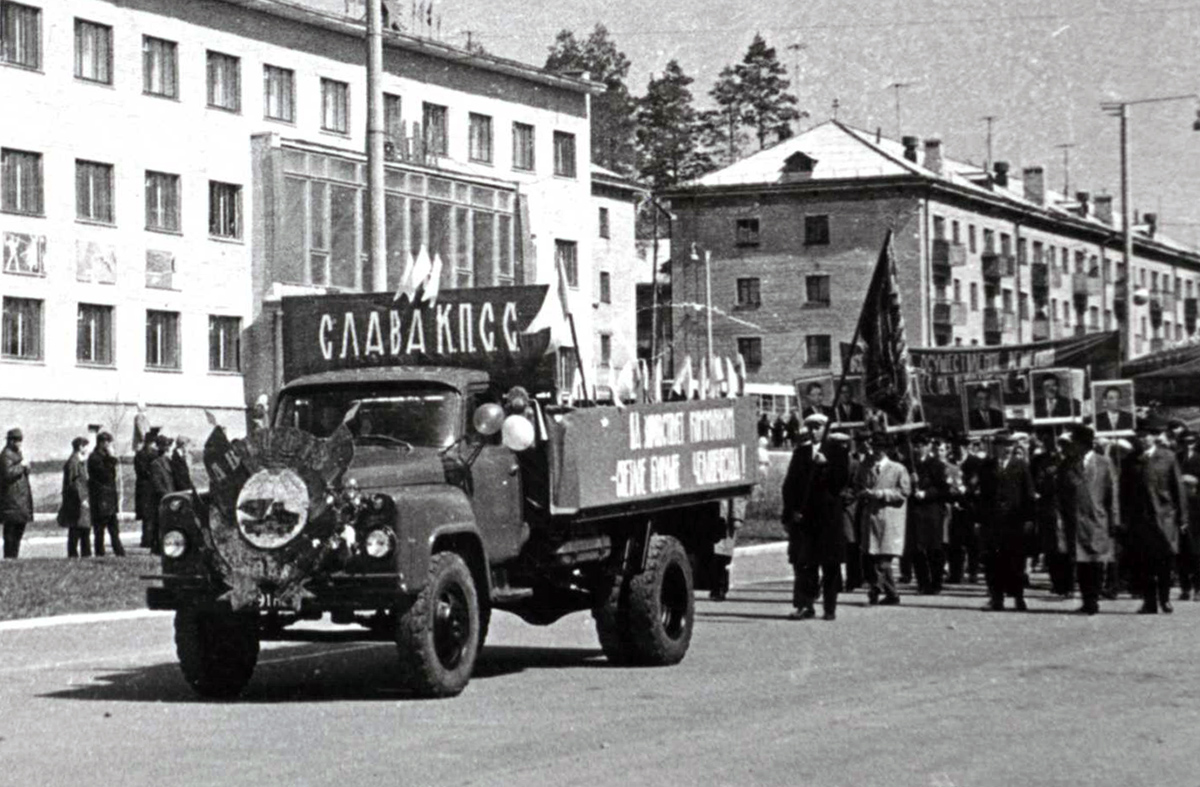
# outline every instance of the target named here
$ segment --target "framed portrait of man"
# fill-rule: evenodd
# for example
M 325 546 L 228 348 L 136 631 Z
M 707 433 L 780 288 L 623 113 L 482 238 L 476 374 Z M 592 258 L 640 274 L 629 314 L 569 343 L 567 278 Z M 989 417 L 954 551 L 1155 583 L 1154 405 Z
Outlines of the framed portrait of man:
M 1093 428 L 1098 435 L 1111 436 L 1127 436 L 1135 434 L 1136 409 L 1133 380 L 1105 380 L 1091 382 L 1091 394 L 1094 407 Z
M 1079 369 L 1059 368 L 1057 369 L 1038 369 L 1030 372 L 1030 386 L 1033 415 L 1032 422 L 1034 426 L 1064 424 L 1080 421 L 1084 388 L 1084 371 Z
M 1003 391 L 1003 386 L 998 379 L 970 381 L 963 384 L 962 393 L 962 404 L 966 429 L 970 436 L 983 436 L 1004 430 L 1007 424 Z
M 798 378 L 794 381 L 800 410 L 800 416 L 801 420 L 814 413 L 824 414 L 832 420 L 832 400 L 836 383 L 830 372 Z
M 859 375 L 848 375 L 842 383 L 839 391 L 837 379 L 833 381 L 833 388 L 831 392 L 833 403 L 831 409 L 831 423 L 836 426 L 850 428 L 857 428 L 865 425 L 869 414 L 869 409 L 865 403 L 865 391 L 863 378 Z

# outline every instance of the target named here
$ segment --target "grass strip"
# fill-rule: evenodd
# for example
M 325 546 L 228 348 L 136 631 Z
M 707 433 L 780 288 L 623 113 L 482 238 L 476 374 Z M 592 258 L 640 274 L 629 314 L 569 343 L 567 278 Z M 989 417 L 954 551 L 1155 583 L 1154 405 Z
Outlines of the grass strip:
M 8 620 L 66 614 L 136 609 L 145 606 L 145 590 L 147 583 L 138 576 L 159 572 L 159 558 L 149 555 L 131 555 L 122 558 L 112 557 L 75 559 L 55 558 L 26 558 L 0 561 L 0 620 Z

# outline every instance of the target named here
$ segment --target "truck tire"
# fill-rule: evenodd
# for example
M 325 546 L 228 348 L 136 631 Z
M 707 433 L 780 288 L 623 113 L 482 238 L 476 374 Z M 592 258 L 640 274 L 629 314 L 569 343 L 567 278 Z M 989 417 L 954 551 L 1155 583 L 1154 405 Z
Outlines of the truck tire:
M 176 649 L 182 673 L 195 692 L 203 697 L 225 699 L 236 697 L 245 688 L 252 676 L 259 653 L 258 613 L 237 613 L 181 609 L 176 611 L 174 626 Z
M 396 635 L 402 680 L 413 694 L 422 697 L 449 697 L 461 693 L 470 679 L 479 650 L 480 624 L 480 606 L 471 572 L 461 557 L 453 552 L 441 552 L 432 556 L 426 586 L 398 617 Z
M 687 554 L 678 540 L 671 536 L 655 535 L 648 546 L 646 570 L 634 576 L 615 578 L 608 597 L 593 610 L 600 646 L 611 663 L 622 665 L 663 666 L 675 664 L 682 660 L 689 648 L 694 619 L 694 604 L 691 566 Z

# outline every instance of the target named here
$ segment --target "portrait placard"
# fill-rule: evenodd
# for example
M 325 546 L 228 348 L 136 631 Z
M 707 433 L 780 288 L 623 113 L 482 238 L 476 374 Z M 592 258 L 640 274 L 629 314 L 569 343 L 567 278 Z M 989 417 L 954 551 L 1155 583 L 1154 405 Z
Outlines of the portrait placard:
M 966 382 L 962 385 L 962 406 L 968 434 L 972 436 L 984 436 L 996 433 L 1005 429 L 1007 425 L 1004 397 L 1004 385 L 1001 379 L 986 379 Z
M 1119 436 L 1131 436 L 1135 434 L 1136 412 L 1133 380 L 1112 380 L 1092 381 L 1091 386 L 1092 401 L 1094 407 L 1093 426 L 1096 434 L 1110 437 Z
M 1035 370 L 1030 372 L 1030 388 L 1033 405 L 1032 425 L 1039 426 L 1065 424 L 1079 421 L 1082 413 L 1082 401 L 1085 390 L 1084 371 L 1080 369 L 1061 368 Z

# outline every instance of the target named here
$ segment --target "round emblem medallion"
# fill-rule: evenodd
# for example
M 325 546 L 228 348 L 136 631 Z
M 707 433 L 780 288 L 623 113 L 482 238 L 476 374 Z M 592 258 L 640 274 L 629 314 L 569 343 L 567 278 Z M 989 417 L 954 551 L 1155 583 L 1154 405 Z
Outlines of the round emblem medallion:
M 288 467 L 277 471 L 261 468 L 247 480 L 238 496 L 236 517 L 239 530 L 248 541 L 256 547 L 270 549 L 285 545 L 305 528 L 308 516 L 309 493 L 306 485 L 298 473 Z

